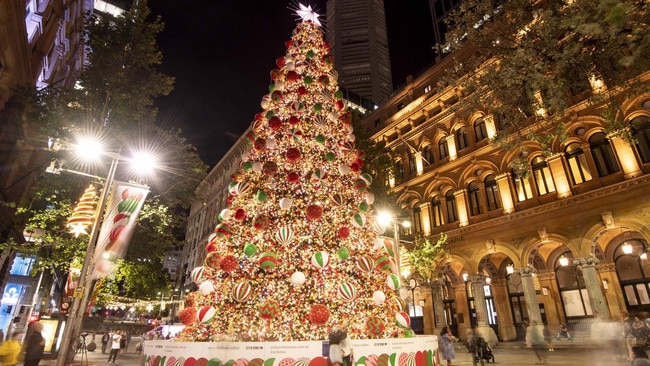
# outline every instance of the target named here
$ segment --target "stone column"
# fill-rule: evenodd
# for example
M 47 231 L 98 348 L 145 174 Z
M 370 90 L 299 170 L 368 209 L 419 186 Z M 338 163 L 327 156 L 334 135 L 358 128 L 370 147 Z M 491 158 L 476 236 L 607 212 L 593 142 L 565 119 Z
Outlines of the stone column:
M 491 285 L 493 293 L 494 302 L 497 310 L 499 330 L 498 331 L 499 335 L 502 340 L 510 340 L 516 338 L 516 330 L 514 323 L 511 306 L 508 295 L 507 284 L 506 279 L 492 279 Z
M 458 326 L 458 336 L 464 335 L 467 329 L 471 328 L 471 316 L 470 311 L 468 306 L 467 287 L 466 289 L 467 283 L 453 285 L 452 290 L 453 288 L 454 293 L 456 309 L 456 323 Z
M 596 266 L 599 262 L 599 260 L 593 256 L 574 259 L 574 264 L 579 265 L 581 268 L 587 292 L 595 315 L 602 320 L 609 320 L 611 316 L 602 290 L 600 278 L 596 270 Z
M 424 301 L 423 312 L 424 334 L 436 334 L 435 328 L 434 311 L 435 302 L 433 296 L 431 287 L 424 284 L 420 285 L 420 295 Z
M 628 142 L 621 138 L 612 134 L 608 137 L 610 141 L 614 151 L 617 156 L 624 174 L 625 178 L 628 179 L 641 175 L 642 171 L 639 166 L 632 147 Z
M 471 283 L 475 309 L 477 318 L 477 331 L 488 343 L 491 347 L 496 345 L 498 342 L 498 338 L 495 332 L 488 323 L 487 316 L 487 307 L 483 287 L 485 283 L 486 276 L 479 274 L 473 274 L 470 279 Z
M 443 295 L 443 290 L 444 282 L 440 280 L 435 280 L 437 281 L 432 282 L 431 289 L 431 293 L 433 301 L 433 311 L 435 315 L 434 319 L 435 330 L 435 334 L 439 334 L 443 326 L 448 324 L 447 323 L 445 316 L 444 300 Z
M 530 267 L 525 267 L 517 269 L 517 270 L 521 277 L 522 282 L 522 286 L 526 303 L 527 310 L 530 322 L 535 321 L 539 324 L 541 324 L 542 320 L 533 279 L 532 275 L 536 272 L 534 268 Z

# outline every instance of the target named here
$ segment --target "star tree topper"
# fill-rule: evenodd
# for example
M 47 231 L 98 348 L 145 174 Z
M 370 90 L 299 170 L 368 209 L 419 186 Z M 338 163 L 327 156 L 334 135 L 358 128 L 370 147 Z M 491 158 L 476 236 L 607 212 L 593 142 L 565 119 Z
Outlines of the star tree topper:
M 297 15 L 301 17 L 303 22 L 310 21 L 311 21 L 318 26 L 322 26 L 318 18 L 321 14 L 316 13 L 316 11 L 312 9 L 310 5 L 306 6 L 302 4 L 298 4 L 299 8 L 299 9 L 296 10 Z

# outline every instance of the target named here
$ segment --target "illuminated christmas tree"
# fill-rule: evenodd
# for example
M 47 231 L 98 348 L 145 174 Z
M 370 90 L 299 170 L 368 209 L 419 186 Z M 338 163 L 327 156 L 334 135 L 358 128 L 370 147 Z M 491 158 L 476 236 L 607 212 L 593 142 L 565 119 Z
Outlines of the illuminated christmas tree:
M 290 40 L 286 41 L 287 55 L 276 60 L 277 68 L 271 71 L 270 93 L 262 98 L 262 112 L 255 116 L 251 131 L 247 135 L 250 145 L 229 188 L 228 206 L 219 215 L 220 222 L 210 238 L 204 265 L 193 270 L 192 277 L 200 289 L 188 296 L 187 307 L 179 316 L 187 326 L 179 338 L 188 341 L 221 340 L 325 340 L 329 326 L 333 321 L 346 322 L 351 338 L 385 338 L 409 335 L 409 317 L 403 310 L 404 303 L 395 293 L 400 284 L 391 251 L 378 236 L 383 230 L 375 221 L 371 207 L 374 197 L 367 189 L 371 181 L 370 175 L 360 173 L 364 163 L 364 153 L 356 149 L 352 126 L 338 87 L 329 44 L 324 40 L 317 14 L 301 5 L 303 21 L 297 25 Z

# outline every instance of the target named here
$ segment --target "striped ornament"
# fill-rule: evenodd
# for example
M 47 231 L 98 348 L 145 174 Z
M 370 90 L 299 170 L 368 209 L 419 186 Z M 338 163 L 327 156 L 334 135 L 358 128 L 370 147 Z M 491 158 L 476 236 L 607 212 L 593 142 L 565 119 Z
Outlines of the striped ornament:
M 276 254 L 272 252 L 266 252 L 262 253 L 259 260 L 259 264 L 262 269 L 268 272 L 268 271 L 272 271 L 277 265 L 279 261 L 278 258 L 277 254 Z
M 197 312 L 197 319 L 200 323 L 205 324 L 211 323 L 213 321 L 214 317 L 216 314 L 216 309 L 209 305 L 203 305 Z
M 355 228 L 362 228 L 366 223 L 367 219 L 365 215 L 362 213 L 357 213 L 351 218 L 351 222 Z
M 219 214 L 218 213 L 218 218 L 220 222 L 227 221 L 231 219 L 233 213 L 234 212 L 229 209 L 226 208 L 226 209 L 221 210 Z
M 395 274 L 389 274 L 386 279 L 386 283 L 389 289 L 394 290 L 398 289 L 400 285 L 400 283 L 399 276 L 398 276 Z
M 215 233 L 220 237 L 227 237 L 230 235 L 231 231 L 230 226 L 224 223 L 219 223 L 215 228 L 214 233 Z
M 383 271 L 389 271 L 390 269 L 390 258 L 386 255 L 382 255 L 375 259 L 375 266 L 378 270 Z
M 204 281 L 204 277 L 207 273 L 205 267 L 201 266 L 198 267 L 194 268 L 191 273 L 191 277 L 193 282 L 198 285 L 199 284 Z
M 232 294 L 233 299 L 234 299 L 239 302 L 244 302 L 249 299 L 252 293 L 252 287 L 248 281 L 242 281 L 237 284 L 233 287 Z
M 385 326 L 383 322 L 380 317 L 374 316 L 370 316 L 366 322 L 366 333 L 372 338 L 379 338 L 382 334 L 384 330 Z
M 405 312 L 404 311 L 400 311 L 395 314 L 395 317 L 397 326 L 403 329 L 406 329 L 410 327 L 410 319 L 409 315 Z
M 275 236 L 276 241 L 281 245 L 288 245 L 292 243 L 290 242 L 293 242 L 295 236 L 293 231 L 290 227 L 286 226 L 283 226 L 276 231 Z
M 374 261 L 368 256 L 361 256 L 357 258 L 357 267 L 363 272 L 367 272 L 365 273 L 372 271 L 374 268 Z
M 205 266 L 209 268 L 214 270 L 218 270 L 220 265 L 221 259 L 218 253 L 216 252 L 211 252 L 206 255 L 204 262 Z
M 261 318 L 266 319 L 271 319 L 277 317 L 280 312 L 280 305 L 277 301 L 273 300 L 267 300 L 258 306 L 258 310 Z
M 317 251 L 319 252 L 314 253 L 311 260 L 311 264 L 316 268 L 320 270 L 322 270 L 328 267 L 330 262 L 329 261 L 329 254 L 325 252 L 321 251 Z
M 393 298 L 394 303 L 398 311 L 403 311 L 406 307 L 405 301 L 401 298 L 401 297 L 397 296 Z
M 357 293 L 356 288 L 353 283 L 349 282 L 339 284 L 337 293 L 339 297 L 342 300 L 346 302 L 350 302 L 355 300 L 357 296 Z

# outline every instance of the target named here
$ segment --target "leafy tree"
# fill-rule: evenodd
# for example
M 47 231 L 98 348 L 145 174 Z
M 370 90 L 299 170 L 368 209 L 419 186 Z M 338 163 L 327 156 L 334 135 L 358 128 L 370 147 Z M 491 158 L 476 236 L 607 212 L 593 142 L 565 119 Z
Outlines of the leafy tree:
M 165 96 L 172 90 L 174 79 L 157 71 L 156 67 L 162 62 L 162 55 L 156 46 L 156 36 L 164 28 L 160 17 L 151 18 L 146 1 L 140 1 L 118 18 L 107 15 L 95 15 L 86 24 L 86 65 L 79 75 L 76 88 L 55 84 L 37 92 L 27 118 L 42 128 L 44 134 L 66 141 L 81 133 L 92 133 L 121 146 L 110 150 L 123 156 L 140 149 L 150 149 L 162 161 L 170 161 L 160 165 L 155 177 L 140 182 L 152 187 L 127 253 L 114 278 L 107 282 L 113 283 L 113 294 L 145 295 L 169 286 L 160 269 L 165 250 L 182 244 L 186 214 L 196 186 L 205 176 L 207 168 L 178 129 L 161 127 L 154 123 L 157 112 L 153 105 L 154 98 Z M 40 257 L 38 269 L 67 271 L 74 258 L 84 258 L 87 238 L 74 239 L 65 229 L 65 222 L 88 180 L 64 174 L 58 177 L 49 174 L 41 176 L 30 201 L 22 203 L 20 211 L 27 226 L 46 229 L 46 239 L 37 246 L 23 246 L 17 249 L 24 253 L 37 253 Z M 64 168 L 79 170 L 100 176 L 106 176 L 107 166 L 88 166 L 74 160 L 63 150 L 53 154 L 53 158 L 65 160 Z M 121 163 L 116 179 L 126 181 L 133 180 L 133 174 Z M 77 182 L 68 186 L 65 180 Z M 148 270 L 153 273 L 143 275 Z
M 412 272 L 412 274 L 426 280 L 436 280 L 436 269 L 445 252 L 444 245 L 447 240 L 447 234 L 442 233 L 438 239 L 434 242 L 432 242 L 428 239 L 420 240 L 416 240 L 414 246 L 408 250 L 408 255 Z
M 502 140 L 507 148 L 515 148 L 522 140 L 529 139 L 537 141 L 549 151 L 553 138 L 564 133 L 562 122 L 571 112 L 571 106 L 582 100 L 600 106 L 611 131 L 622 131 L 623 123 L 619 110 L 621 102 L 630 96 L 648 90 L 648 84 L 635 79 L 650 69 L 650 30 L 648 24 L 648 2 L 632 0 L 590 0 L 540 1 L 518 0 L 499 1 L 489 0 L 464 0 L 456 12 L 447 20 L 451 30 L 446 36 L 447 44 L 439 47 L 441 51 L 455 51 L 449 56 L 455 58 L 441 86 L 454 84 L 463 90 L 463 106 L 474 110 L 481 109 L 494 116 L 500 126 L 501 137 L 508 136 L 509 140 Z

